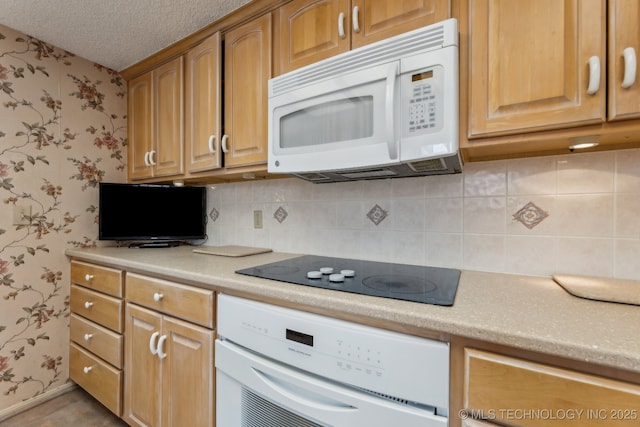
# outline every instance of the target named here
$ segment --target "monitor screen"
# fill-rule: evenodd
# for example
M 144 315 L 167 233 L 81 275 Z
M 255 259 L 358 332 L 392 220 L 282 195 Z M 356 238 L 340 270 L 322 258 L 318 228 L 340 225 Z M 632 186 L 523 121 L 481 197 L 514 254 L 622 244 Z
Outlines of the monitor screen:
M 100 183 L 99 192 L 99 240 L 167 241 L 197 240 L 206 238 L 206 187 L 199 187 L 141 184 Z

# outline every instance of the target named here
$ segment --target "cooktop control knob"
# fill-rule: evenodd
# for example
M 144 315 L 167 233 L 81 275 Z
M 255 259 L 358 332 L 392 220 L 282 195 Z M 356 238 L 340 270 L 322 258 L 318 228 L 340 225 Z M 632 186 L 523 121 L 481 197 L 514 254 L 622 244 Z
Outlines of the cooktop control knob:
M 352 270 L 344 269 L 346 270 L 341 270 L 340 273 L 341 274 L 345 277 L 353 277 L 355 276 L 355 272 L 356 271 Z
M 318 279 L 322 278 L 322 273 L 319 271 L 311 271 L 307 272 L 307 278 L 312 279 Z
M 335 270 L 331 267 L 323 267 L 319 269 L 322 274 L 332 274 L 334 271 Z
M 329 277 L 330 282 L 344 282 L 345 276 L 342 274 L 337 273 L 335 274 L 331 274 Z

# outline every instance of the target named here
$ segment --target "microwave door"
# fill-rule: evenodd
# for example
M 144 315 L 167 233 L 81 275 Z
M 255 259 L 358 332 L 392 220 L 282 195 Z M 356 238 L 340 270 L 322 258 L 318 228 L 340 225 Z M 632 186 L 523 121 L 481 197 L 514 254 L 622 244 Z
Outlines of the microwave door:
M 395 164 L 399 161 L 398 132 L 395 123 L 398 114 L 397 109 L 399 63 L 396 61 L 359 71 L 329 76 L 316 83 L 298 88 L 270 99 L 270 118 L 271 127 L 269 137 L 269 172 L 290 173 L 338 170 Z

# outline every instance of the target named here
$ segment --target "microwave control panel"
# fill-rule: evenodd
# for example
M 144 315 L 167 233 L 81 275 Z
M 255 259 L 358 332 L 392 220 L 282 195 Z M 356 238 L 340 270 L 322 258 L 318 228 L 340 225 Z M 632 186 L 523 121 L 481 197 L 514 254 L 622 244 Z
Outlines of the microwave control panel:
M 431 133 L 438 131 L 443 127 L 443 74 L 441 66 L 436 66 L 431 68 L 404 74 L 402 77 L 402 94 L 403 136 L 410 137 Z

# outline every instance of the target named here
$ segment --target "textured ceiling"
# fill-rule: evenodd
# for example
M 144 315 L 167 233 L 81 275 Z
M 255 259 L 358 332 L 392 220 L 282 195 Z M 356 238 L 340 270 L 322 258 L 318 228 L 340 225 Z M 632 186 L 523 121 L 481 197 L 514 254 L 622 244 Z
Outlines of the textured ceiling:
M 132 65 L 192 33 L 245 4 L 251 0 L 0 0 L 0 24 L 19 31 L 102 65 L 119 71 Z

